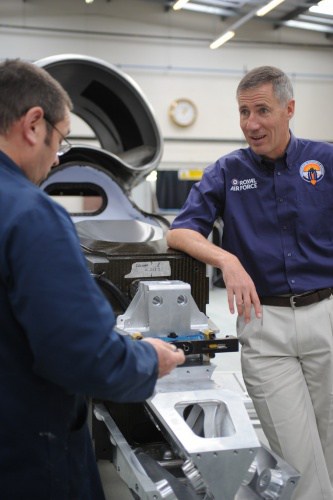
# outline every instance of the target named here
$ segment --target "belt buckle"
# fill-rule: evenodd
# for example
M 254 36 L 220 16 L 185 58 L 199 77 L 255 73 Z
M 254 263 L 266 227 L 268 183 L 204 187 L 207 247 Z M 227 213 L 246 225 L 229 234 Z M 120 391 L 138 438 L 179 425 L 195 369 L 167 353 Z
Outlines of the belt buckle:
M 294 309 L 298 307 L 301 307 L 296 304 L 296 299 L 304 297 L 309 297 L 307 296 L 313 295 L 317 293 L 319 296 L 320 297 L 320 291 L 322 290 L 313 290 L 299 294 L 297 294 L 290 296 L 289 301 L 290 299 L 290 304 L 293 310 Z M 313 301 L 316 302 L 318 302 L 324 299 L 320 298 L 317 301 Z M 311 303 L 310 301 L 309 305 Z M 328 289 L 323 289 L 326 290 Z
M 296 302 L 295 303 L 296 299 L 300 296 L 296 294 L 297 295 L 291 295 L 289 299 L 291 308 L 294 309 L 297 307 Z

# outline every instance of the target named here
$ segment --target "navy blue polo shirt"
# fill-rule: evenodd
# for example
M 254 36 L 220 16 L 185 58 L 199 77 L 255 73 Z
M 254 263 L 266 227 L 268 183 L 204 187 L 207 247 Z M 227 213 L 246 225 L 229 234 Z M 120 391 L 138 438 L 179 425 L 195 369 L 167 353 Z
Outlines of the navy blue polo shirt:
M 215 220 L 220 216 L 224 224 L 223 228 L 222 247 L 238 257 L 240 261 L 255 283 L 258 294 L 264 296 L 288 293 L 300 293 L 311 290 L 333 286 L 333 145 L 296 138 L 292 135 L 284 157 L 274 162 L 264 161 L 249 148 L 239 149 L 219 159 L 213 164 L 206 168 L 200 182 L 194 185 L 180 213 L 173 222 L 171 229 L 184 228 L 195 230 L 206 237 L 210 234 Z
M 0 451 L 0 474 L 1 498 L 9 499 L 30 498 L 36 500 L 99 500 L 104 498 L 99 478 L 87 423 L 86 395 L 119 402 L 143 401 L 152 394 L 157 379 L 158 363 L 155 349 L 147 342 L 134 342 L 126 336 L 117 334 L 114 329 L 115 317 L 111 306 L 89 273 L 74 226 L 67 212 L 28 180 L 21 169 L 0 151 L 0 398 L 1 402 Z

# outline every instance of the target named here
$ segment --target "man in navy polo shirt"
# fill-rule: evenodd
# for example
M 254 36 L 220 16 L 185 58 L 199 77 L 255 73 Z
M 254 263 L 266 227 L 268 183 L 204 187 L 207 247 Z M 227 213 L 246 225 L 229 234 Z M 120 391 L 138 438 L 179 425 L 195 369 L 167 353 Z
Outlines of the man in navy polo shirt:
M 333 224 L 333 145 L 295 138 L 288 127 L 294 114 L 295 104 L 291 82 L 281 70 L 266 65 L 248 72 L 238 85 L 237 92 L 241 128 L 249 146 L 226 155 L 205 169 L 202 180 L 193 187 L 183 208 L 175 220 L 167 236 L 169 245 L 222 270 L 230 311 L 238 313 L 237 330 L 242 349 L 241 357 L 244 380 L 272 449 L 302 473 L 293 500 L 333 500 L 333 492 Z M 223 222 L 222 249 L 207 239 L 218 216 Z
M 89 396 L 120 402 L 142 401 L 152 394 L 157 378 L 167 374 L 185 359 L 183 351 L 173 352 L 171 346 L 157 338 L 135 342 L 114 332 L 115 316 L 110 305 L 88 271 L 73 224 L 67 212 L 35 185 L 42 181 L 53 166 L 59 163 L 58 155 L 70 146 L 66 138 L 70 129 L 71 102 L 66 92 L 46 71 L 32 64 L 17 60 L 9 60 L 0 64 L 0 398 L 0 498 L 8 500 L 103 500 L 104 496 L 97 469 L 87 423 L 87 400 Z

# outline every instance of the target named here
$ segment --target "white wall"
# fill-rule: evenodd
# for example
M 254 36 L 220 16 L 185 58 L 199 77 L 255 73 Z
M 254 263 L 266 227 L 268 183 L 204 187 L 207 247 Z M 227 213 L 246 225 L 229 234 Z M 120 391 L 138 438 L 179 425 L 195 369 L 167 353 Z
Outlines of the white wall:
M 118 66 L 137 82 L 153 107 L 165 141 L 161 168 L 174 168 L 204 166 L 226 152 L 239 147 L 242 136 L 238 124 L 238 115 L 235 97 L 237 83 L 246 70 L 261 64 L 273 64 L 280 67 L 290 75 L 294 84 L 296 97 L 296 116 L 291 126 L 296 135 L 333 142 L 331 119 L 333 115 L 333 45 L 320 34 L 307 33 L 306 44 L 298 32 L 286 29 L 274 31 L 266 24 L 254 23 L 245 26 L 238 39 L 215 51 L 208 49 L 209 42 L 223 30 L 223 22 L 207 15 L 201 25 L 196 14 L 187 14 L 186 23 L 181 26 L 180 19 L 174 12 L 163 13 L 162 2 L 142 0 L 97 0 L 90 6 L 85 5 L 82 0 L 26 0 L 2 0 L 0 6 L 0 58 L 17 57 L 33 60 L 60 53 L 75 53 L 98 57 Z M 196 123 L 188 129 L 177 128 L 170 120 L 168 114 L 168 106 L 176 97 L 189 97 L 197 104 L 199 114 Z M 255 30 L 257 43 L 251 43 L 251 31 Z

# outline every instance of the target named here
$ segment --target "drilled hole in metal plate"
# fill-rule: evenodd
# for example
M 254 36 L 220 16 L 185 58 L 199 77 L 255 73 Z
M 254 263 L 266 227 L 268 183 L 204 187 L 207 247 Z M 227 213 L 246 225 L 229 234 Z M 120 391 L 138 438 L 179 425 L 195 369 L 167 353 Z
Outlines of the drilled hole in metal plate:
M 188 300 L 187 296 L 183 295 L 179 295 L 177 298 L 177 304 L 180 305 L 186 305 L 188 301 Z

